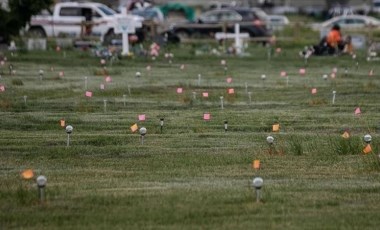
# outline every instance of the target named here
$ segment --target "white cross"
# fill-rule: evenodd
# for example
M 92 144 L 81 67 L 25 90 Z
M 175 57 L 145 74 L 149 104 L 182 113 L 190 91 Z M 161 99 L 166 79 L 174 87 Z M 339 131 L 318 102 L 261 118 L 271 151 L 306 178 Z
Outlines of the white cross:
M 233 38 L 235 41 L 235 43 L 236 53 L 241 55 L 243 46 L 242 45 L 242 39 L 245 38 L 249 38 L 249 34 L 247 33 L 240 33 L 240 26 L 237 22 L 235 25 L 235 33 L 227 33 L 219 32 L 215 34 L 215 38 L 218 40 L 222 39 L 226 39 Z
M 141 21 L 137 21 L 133 16 L 127 15 L 124 15 L 117 17 L 115 22 L 114 29 L 115 33 L 118 34 L 122 33 L 122 42 L 123 46 L 122 55 L 128 55 L 129 53 L 129 45 L 128 34 L 132 34 L 136 32 L 136 28 L 138 28 L 142 27 L 142 25 Z

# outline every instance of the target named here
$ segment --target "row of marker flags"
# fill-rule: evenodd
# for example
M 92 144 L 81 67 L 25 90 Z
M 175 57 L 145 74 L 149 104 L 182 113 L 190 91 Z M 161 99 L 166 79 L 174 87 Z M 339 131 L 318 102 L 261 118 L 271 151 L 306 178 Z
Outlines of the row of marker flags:
M 369 143 L 362 149 L 363 154 L 368 154 L 372 152 L 372 148 L 370 144 Z M 255 170 L 259 170 L 261 166 L 260 161 L 261 160 L 254 160 L 252 164 L 252 166 Z M 275 132 L 279 132 L 280 130 L 280 124 L 275 122 L 272 126 L 272 131 Z M 27 170 L 23 172 L 22 176 L 26 179 L 30 176 L 34 177 L 33 176 L 33 172 Z M 137 122 L 130 127 L 132 133 L 136 132 L 137 131 L 139 127 L 138 128 Z M 346 131 L 340 136 L 345 139 L 349 139 L 350 135 L 348 131 Z M 145 114 L 141 114 L 139 115 L 138 116 L 138 120 L 141 121 L 145 121 L 146 117 Z M 209 113 L 205 113 L 203 117 L 205 121 L 211 119 L 211 115 Z M 60 121 L 60 125 L 61 127 L 65 127 L 65 121 L 66 120 L 62 119 Z

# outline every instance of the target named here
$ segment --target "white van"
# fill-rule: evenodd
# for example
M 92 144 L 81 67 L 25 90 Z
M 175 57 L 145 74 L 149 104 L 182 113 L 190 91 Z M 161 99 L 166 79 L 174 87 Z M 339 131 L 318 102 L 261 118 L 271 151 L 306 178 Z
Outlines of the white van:
M 373 0 L 372 5 L 372 11 L 376 13 L 380 13 L 380 0 Z

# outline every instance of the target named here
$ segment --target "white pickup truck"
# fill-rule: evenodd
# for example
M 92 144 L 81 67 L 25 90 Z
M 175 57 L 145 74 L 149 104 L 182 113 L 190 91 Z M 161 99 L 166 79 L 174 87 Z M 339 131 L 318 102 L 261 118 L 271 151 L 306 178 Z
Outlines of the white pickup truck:
M 117 13 L 103 4 L 90 2 L 66 2 L 62 3 L 57 3 L 54 7 L 52 15 L 39 15 L 32 17 L 28 30 L 28 34 L 35 37 L 53 37 L 66 36 L 75 38 L 79 38 L 87 35 L 97 37 L 104 43 L 109 43 L 115 36 L 114 30 Z M 136 33 L 140 41 L 142 38 L 143 34 L 139 29 Z M 143 19 L 137 16 L 133 19 L 137 21 Z

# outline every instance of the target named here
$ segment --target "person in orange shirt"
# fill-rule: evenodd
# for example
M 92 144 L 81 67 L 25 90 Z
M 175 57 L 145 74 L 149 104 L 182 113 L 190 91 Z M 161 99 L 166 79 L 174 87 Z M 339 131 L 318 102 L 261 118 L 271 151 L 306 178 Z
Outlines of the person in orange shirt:
M 326 41 L 329 48 L 328 51 L 329 54 L 334 54 L 343 50 L 344 46 L 344 42 L 340 31 L 340 26 L 338 25 L 334 25 L 331 30 L 328 34 L 326 38 Z

